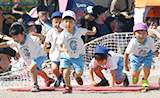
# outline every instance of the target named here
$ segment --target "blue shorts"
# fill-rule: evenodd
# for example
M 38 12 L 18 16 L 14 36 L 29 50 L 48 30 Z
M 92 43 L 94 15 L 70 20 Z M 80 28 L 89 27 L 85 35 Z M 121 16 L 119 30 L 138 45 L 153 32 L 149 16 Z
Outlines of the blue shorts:
M 60 61 L 60 67 L 61 69 L 66 68 L 71 68 L 71 65 L 73 65 L 74 70 L 77 71 L 83 71 L 84 70 L 83 67 L 84 69 L 84 64 L 83 57 L 81 54 L 80 57 L 76 59 L 72 58 L 64 57 L 66 58 L 61 58 Z
M 38 73 L 41 69 L 42 71 L 42 65 L 45 59 L 45 56 L 42 56 L 37 58 L 33 60 L 32 59 L 32 63 L 37 65 L 39 67 L 36 69 L 36 73 Z
M 52 63 L 60 64 L 60 61 L 52 61 Z
M 115 79 L 118 80 L 119 80 L 123 78 L 123 72 L 122 74 L 123 68 L 123 59 L 120 57 L 119 56 L 119 60 L 117 64 L 118 66 L 117 70 L 116 68 L 115 71 L 116 76 Z
M 140 66 L 147 66 L 151 68 L 153 58 L 153 54 L 151 54 L 147 56 L 143 57 L 134 55 L 135 54 L 130 54 L 130 59 L 131 57 L 130 62 L 132 72 L 133 71 L 138 71 Z

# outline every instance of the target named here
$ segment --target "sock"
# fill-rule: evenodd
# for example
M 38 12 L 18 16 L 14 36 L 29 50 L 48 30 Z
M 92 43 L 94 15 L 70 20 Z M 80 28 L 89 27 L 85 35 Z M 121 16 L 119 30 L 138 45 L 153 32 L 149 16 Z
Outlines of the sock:
M 34 85 L 38 85 L 38 82 L 34 82 Z

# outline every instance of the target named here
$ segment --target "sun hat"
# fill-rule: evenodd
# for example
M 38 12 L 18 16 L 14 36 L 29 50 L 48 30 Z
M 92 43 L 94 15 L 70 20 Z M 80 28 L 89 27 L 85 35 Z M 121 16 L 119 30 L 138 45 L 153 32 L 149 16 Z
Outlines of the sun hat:
M 147 25 L 144 23 L 138 23 L 134 25 L 133 28 L 133 32 L 137 31 L 138 30 L 146 30 L 147 32 L 148 28 Z
M 108 54 L 109 51 L 107 47 L 103 46 L 97 46 L 94 51 L 94 55 L 96 53 Z
M 62 19 L 63 19 L 68 16 L 72 17 L 75 21 L 76 20 L 76 16 L 74 12 L 70 10 L 65 11 L 62 15 Z

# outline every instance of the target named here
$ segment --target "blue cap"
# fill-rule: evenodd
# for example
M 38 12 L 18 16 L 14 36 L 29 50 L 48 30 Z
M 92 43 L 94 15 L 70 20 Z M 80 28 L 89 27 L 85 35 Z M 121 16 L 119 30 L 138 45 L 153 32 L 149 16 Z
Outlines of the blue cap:
M 27 14 L 23 14 L 22 19 L 23 19 L 23 23 L 27 25 L 31 24 L 29 23 L 34 23 L 34 20 L 31 18 L 32 17 Z
M 58 16 L 62 17 L 62 14 L 64 14 L 59 11 L 57 11 L 55 12 L 51 15 L 51 21 L 54 17 Z
M 44 5 L 40 5 L 37 9 L 37 12 L 42 12 L 40 13 L 49 12 L 48 9 L 48 7 Z
M 107 47 L 101 46 L 97 46 L 94 51 L 94 55 L 96 53 L 108 54 L 109 51 Z

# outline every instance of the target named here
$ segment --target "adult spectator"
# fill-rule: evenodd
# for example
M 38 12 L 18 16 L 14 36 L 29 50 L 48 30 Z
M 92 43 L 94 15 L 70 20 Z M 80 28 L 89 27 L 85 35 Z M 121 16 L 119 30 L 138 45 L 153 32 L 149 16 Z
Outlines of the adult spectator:
M 20 6 L 20 1 L 18 0 L 14 0 L 14 6 L 12 8 L 12 13 L 15 17 L 17 20 L 21 18 L 21 14 L 22 16 L 24 13 L 28 13 L 27 14 L 29 13 L 23 10 L 22 9 Z
M 111 6 L 110 8 L 110 12 L 117 17 L 118 26 L 117 28 L 117 32 L 132 32 L 134 23 L 134 17 L 133 19 L 134 11 L 134 0 L 112 0 Z
M 78 18 L 76 24 L 77 27 L 85 28 L 89 28 L 88 27 L 89 22 L 93 21 L 94 18 L 93 13 L 93 6 L 89 6 L 85 8 L 84 11 L 84 16 Z M 85 42 L 86 39 L 87 41 L 87 35 L 83 36 L 82 37 L 83 41 Z
M 41 34 L 46 35 L 50 28 L 51 29 L 52 28 L 52 24 L 50 20 L 48 18 L 48 14 L 49 14 L 47 6 L 43 5 L 41 5 L 37 8 L 38 18 L 35 22 L 36 25 L 41 25 L 42 27 L 42 29 Z
M 117 21 L 115 17 L 110 16 L 106 18 L 106 21 L 108 29 L 110 32 L 110 33 L 114 33 L 116 31 L 117 27 Z
M 10 14 L 5 14 L 7 15 L 4 15 L 3 27 L 3 31 L 2 31 L 4 35 L 10 36 L 9 33 L 9 29 L 12 23 L 16 22 L 17 21 L 15 17 L 14 16 Z
M 96 27 L 97 31 L 95 35 L 93 36 L 88 36 L 87 42 L 88 41 L 89 41 L 95 38 L 105 35 L 110 33 L 108 29 L 105 21 L 104 20 L 106 19 L 106 15 L 108 8 L 98 5 L 94 7 L 93 10 L 93 14 L 95 18 L 93 21 L 88 24 L 88 30 L 92 30 L 92 27 Z

